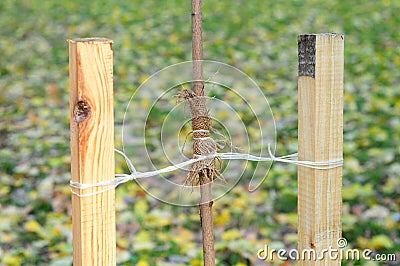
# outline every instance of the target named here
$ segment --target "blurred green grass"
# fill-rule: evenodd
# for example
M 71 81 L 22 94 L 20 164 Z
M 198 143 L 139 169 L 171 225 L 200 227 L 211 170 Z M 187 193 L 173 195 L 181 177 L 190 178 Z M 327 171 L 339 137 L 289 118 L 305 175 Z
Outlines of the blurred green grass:
M 73 1 L 1 0 L 0 5 L 0 203 L 0 263 L 7 265 L 69 265 L 72 260 L 69 179 L 69 92 L 67 39 L 94 36 L 108 37 L 114 41 L 115 73 L 115 114 L 116 146 L 121 146 L 120 135 L 123 112 L 133 90 L 149 75 L 171 64 L 191 59 L 190 1 L 114 1 Z M 400 1 L 315 1 L 219 1 L 204 1 L 204 57 L 234 65 L 254 78 L 266 94 L 276 119 L 278 141 L 277 154 L 287 154 L 297 150 L 297 35 L 301 33 L 345 32 L 345 129 L 343 193 L 343 233 L 352 247 L 373 249 L 380 253 L 398 253 L 400 246 L 400 127 L 399 52 Z M 275 164 L 263 186 L 255 193 L 249 195 L 243 187 L 238 187 L 215 204 L 216 244 L 219 265 L 260 265 L 255 253 L 266 244 L 289 248 L 296 245 L 296 205 L 297 191 L 296 168 Z M 197 209 L 178 208 L 160 203 L 146 195 L 133 182 L 117 189 L 118 257 L 120 265 L 201 265 L 201 249 Z M 116 166 L 119 171 L 128 171 L 119 158 Z M 344 262 L 343 265 L 366 265 L 366 262 Z

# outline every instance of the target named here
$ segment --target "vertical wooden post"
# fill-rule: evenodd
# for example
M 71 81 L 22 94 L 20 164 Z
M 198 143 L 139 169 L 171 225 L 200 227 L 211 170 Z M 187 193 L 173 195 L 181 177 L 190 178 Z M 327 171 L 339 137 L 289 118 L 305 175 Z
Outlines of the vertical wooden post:
M 299 110 L 298 132 L 299 160 L 314 161 L 328 161 L 342 158 L 343 134 L 343 89 L 344 67 L 344 36 L 340 34 L 307 34 L 298 36 L 299 75 L 298 82 Z M 340 265 L 341 261 L 338 252 L 330 254 L 323 249 L 337 249 L 337 242 L 341 235 L 342 228 L 341 223 L 342 201 L 342 167 L 325 170 L 319 170 L 298 166 L 298 215 L 299 219 L 298 230 L 298 240 L 300 259 L 304 249 L 310 250 L 311 254 L 315 251 L 316 259 L 308 260 L 306 255 L 305 260 L 300 260 L 300 265 Z M 322 261 L 317 258 L 323 256 Z M 339 257 L 335 260 L 335 254 Z
M 71 159 L 71 169 L 72 181 L 84 184 L 91 184 L 114 179 L 115 171 L 114 148 L 113 88 L 113 64 L 112 41 L 101 38 L 89 38 L 69 40 L 70 100 Z M 115 190 L 111 190 L 96 195 L 85 197 L 72 196 L 72 209 L 74 265 L 116 265 L 116 259 Z M 77 190 L 80 194 L 96 192 L 104 188 Z

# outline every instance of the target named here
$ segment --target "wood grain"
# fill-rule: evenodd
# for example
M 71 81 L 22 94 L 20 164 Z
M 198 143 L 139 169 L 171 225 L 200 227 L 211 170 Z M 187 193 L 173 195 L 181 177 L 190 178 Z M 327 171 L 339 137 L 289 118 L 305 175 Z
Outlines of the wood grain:
M 115 170 L 114 149 L 113 83 L 113 62 L 112 41 L 100 38 L 69 40 L 70 99 L 71 171 L 72 181 L 88 184 L 114 179 Z M 74 265 L 116 265 L 116 256 L 115 191 L 111 190 L 100 194 L 83 198 L 73 195 L 72 200 L 73 246 L 73 254 Z M 81 194 L 98 191 L 105 187 L 76 191 Z
M 344 36 L 340 34 L 311 34 L 299 36 L 299 77 L 298 81 L 299 111 L 298 131 L 299 145 L 299 160 L 316 161 L 327 161 L 342 158 L 343 134 L 343 89 L 344 67 Z M 298 231 L 298 242 L 300 256 L 304 249 L 314 250 L 319 257 L 324 249 L 337 248 L 337 240 L 341 237 L 342 227 L 341 223 L 342 201 L 342 167 L 326 170 L 317 170 L 299 166 L 298 171 L 298 214 L 299 218 Z M 308 260 L 301 260 L 299 265 L 340 265 L 340 259 L 329 258 L 329 254 L 325 254 L 324 259 L 312 261 Z

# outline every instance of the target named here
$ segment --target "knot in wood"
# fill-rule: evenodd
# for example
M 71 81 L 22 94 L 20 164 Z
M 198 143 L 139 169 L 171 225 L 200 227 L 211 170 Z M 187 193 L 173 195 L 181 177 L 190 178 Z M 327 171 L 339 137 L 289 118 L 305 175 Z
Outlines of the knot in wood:
M 91 112 L 91 108 L 87 101 L 83 100 L 79 100 L 74 107 L 74 115 L 76 122 L 80 123 L 81 122 L 85 120 L 90 116 Z

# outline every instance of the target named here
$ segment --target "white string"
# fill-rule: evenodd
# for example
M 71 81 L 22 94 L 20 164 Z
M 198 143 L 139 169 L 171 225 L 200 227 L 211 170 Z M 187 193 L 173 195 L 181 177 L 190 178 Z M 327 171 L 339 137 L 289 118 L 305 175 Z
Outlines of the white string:
M 193 137 L 194 140 L 207 140 L 212 138 L 210 137 L 197 137 L 199 138 Z
M 195 130 L 193 130 L 192 133 L 209 133 L 209 130 L 199 129 Z
M 205 156 L 197 155 L 194 158 L 184 162 L 154 171 L 144 172 L 138 172 L 131 161 L 126 154 L 119 150 L 115 149 L 116 152 L 123 156 L 132 174 L 116 174 L 114 179 L 91 184 L 83 184 L 78 182 L 70 181 L 71 193 L 79 197 L 87 197 L 95 195 L 114 189 L 119 185 L 135 179 L 145 178 L 174 171 L 199 161 L 206 160 L 204 159 L 218 158 L 222 160 L 242 160 L 262 162 L 278 162 L 287 163 L 319 170 L 324 170 L 331 169 L 343 166 L 343 159 L 332 160 L 323 162 L 304 161 L 298 160 L 298 154 L 296 153 L 279 157 L 274 156 L 271 151 L 270 145 L 268 145 L 268 149 L 269 157 L 254 156 L 254 155 L 238 153 L 216 153 Z M 102 187 L 107 186 L 109 187 L 95 192 L 80 194 L 72 189 L 78 189 L 83 190 L 98 187 Z M 198 132 L 204 130 L 194 130 Z
M 209 130 L 197 129 L 199 130 L 193 130 L 192 133 L 209 133 Z M 207 140 L 211 139 L 210 135 L 209 137 L 193 137 L 194 140 Z

